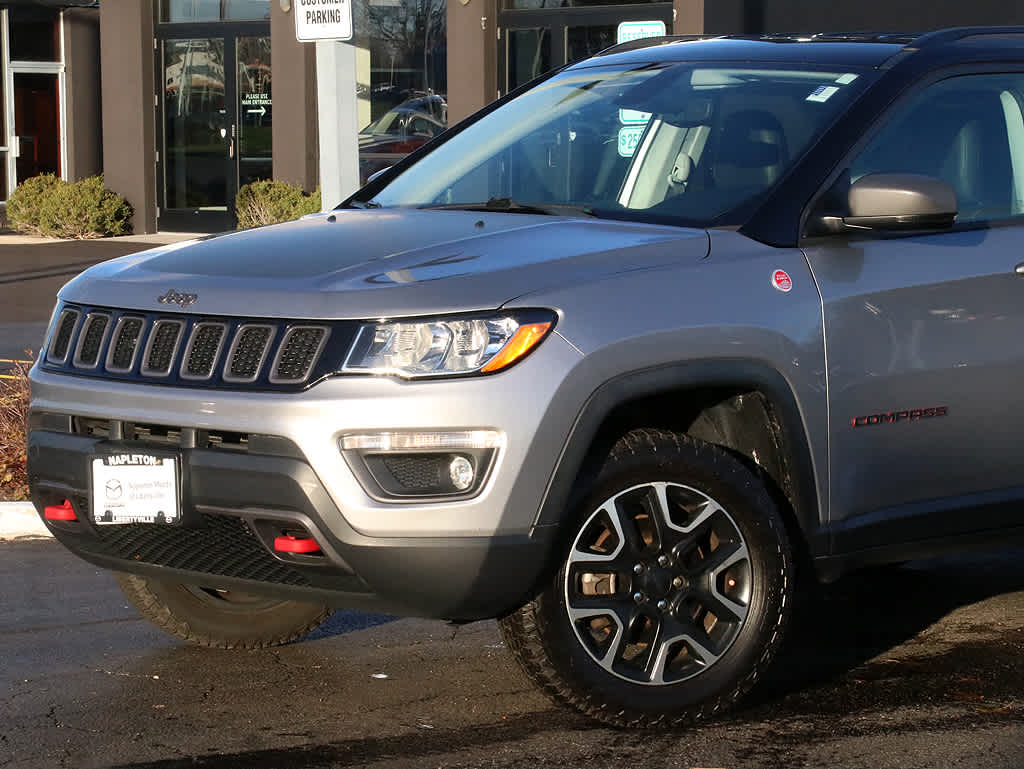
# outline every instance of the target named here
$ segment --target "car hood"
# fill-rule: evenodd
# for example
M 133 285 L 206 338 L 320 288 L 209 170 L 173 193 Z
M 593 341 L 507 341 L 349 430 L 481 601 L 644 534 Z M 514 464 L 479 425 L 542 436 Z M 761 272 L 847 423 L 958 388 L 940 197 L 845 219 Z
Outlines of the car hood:
M 682 260 L 697 261 L 708 253 L 708 235 L 702 230 L 604 220 L 450 210 L 382 209 L 374 210 L 342 210 L 276 226 L 224 234 L 150 250 L 97 265 L 68 283 L 59 295 L 65 300 L 110 307 L 217 315 L 333 319 L 346 319 L 494 309 L 518 296 L 547 287 L 588 281 L 627 271 L 647 269 Z M 173 304 L 157 301 L 176 293 L 195 297 Z

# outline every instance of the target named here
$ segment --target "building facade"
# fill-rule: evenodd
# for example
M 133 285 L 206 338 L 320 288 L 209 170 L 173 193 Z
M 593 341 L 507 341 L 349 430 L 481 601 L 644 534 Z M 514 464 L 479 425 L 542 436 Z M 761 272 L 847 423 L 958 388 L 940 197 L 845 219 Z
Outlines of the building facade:
M 103 171 L 107 186 L 125 196 L 134 206 L 136 233 L 161 230 L 216 231 L 233 227 L 235 194 L 245 182 L 274 178 L 313 190 L 318 176 L 315 45 L 295 41 L 293 0 L 0 0 L 0 201 L 25 178 L 49 171 L 71 181 Z M 368 174 L 393 162 L 458 120 L 548 70 L 585 57 L 616 43 L 616 29 L 622 21 L 661 21 L 670 34 L 697 34 L 874 30 L 919 31 L 961 24 L 1024 24 L 1024 7 L 999 0 L 975 0 L 971 4 L 939 0 L 923 8 L 917 0 L 873 0 L 839 5 L 806 0 L 353 0 L 361 170 Z

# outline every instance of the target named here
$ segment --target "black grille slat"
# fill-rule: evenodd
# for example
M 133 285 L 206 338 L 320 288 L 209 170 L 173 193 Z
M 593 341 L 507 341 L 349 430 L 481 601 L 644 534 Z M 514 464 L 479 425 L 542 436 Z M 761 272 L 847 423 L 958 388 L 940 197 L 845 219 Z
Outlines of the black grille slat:
M 232 516 L 204 514 L 198 517 L 196 526 L 156 524 L 129 524 L 96 527 L 96 534 L 106 554 L 118 558 L 218 576 L 297 586 L 309 585 L 308 581 L 300 572 L 274 558 L 242 519 Z
M 105 314 L 90 314 L 85 321 L 74 362 L 76 367 L 92 368 L 97 365 L 102 346 L 110 320 L 110 316 Z
M 61 314 L 47 357 L 52 361 L 62 363 L 66 360 L 72 338 L 80 313 L 76 310 L 65 309 Z
M 154 376 L 164 376 L 169 373 L 173 364 L 183 329 L 183 323 L 179 321 L 160 320 L 155 323 L 148 344 L 142 371 L 143 375 Z
M 262 326 L 244 326 L 240 328 L 235 338 L 229 357 L 229 361 L 224 377 L 226 381 L 245 382 L 254 381 L 258 376 L 266 357 L 273 327 Z
M 200 380 L 207 379 L 211 377 L 220 354 L 226 331 L 224 324 L 210 323 L 202 323 L 196 325 L 187 350 L 182 370 L 182 376 L 187 379 Z
M 115 331 L 115 335 L 108 358 L 107 369 L 115 372 L 130 371 L 133 366 L 145 320 L 141 318 L 131 317 L 122 317 Z
M 317 358 L 328 331 L 321 327 L 297 327 L 289 330 L 276 357 L 270 381 L 295 383 L 305 381 Z

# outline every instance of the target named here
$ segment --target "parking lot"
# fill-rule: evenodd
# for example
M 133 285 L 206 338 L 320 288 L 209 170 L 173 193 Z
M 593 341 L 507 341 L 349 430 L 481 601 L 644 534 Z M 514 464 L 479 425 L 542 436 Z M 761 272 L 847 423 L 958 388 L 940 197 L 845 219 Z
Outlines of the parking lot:
M 266 652 L 224 652 L 188 647 L 150 626 L 125 605 L 111 575 L 76 560 L 51 541 L 0 542 L 0 661 L 0 766 L 10 769 L 45 767 L 164 769 L 245 767 L 249 769 L 343 767 L 625 767 L 1019 767 L 1024 748 L 1024 553 L 1022 549 L 856 575 L 828 589 L 793 638 L 780 678 L 754 704 L 728 719 L 685 731 L 635 734 L 600 728 L 551 706 L 519 673 L 491 621 L 457 628 L 438 622 L 341 612 L 306 641 Z

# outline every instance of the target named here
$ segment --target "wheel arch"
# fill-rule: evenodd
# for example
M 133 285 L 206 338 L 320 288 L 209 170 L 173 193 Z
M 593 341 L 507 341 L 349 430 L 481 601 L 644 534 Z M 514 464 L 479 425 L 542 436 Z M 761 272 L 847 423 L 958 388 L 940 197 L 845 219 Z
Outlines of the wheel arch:
M 753 463 L 773 481 L 796 542 L 808 557 L 828 554 L 828 535 L 821 521 L 816 478 L 806 428 L 793 390 L 781 373 L 765 363 L 738 360 L 689 362 L 655 367 L 618 375 L 595 388 L 580 410 L 566 440 L 535 521 L 535 527 L 557 531 L 554 541 L 563 541 L 575 522 L 568 520 L 564 512 L 577 504 L 589 478 L 594 477 L 613 442 L 632 427 L 661 427 L 680 431 L 723 447 Z

